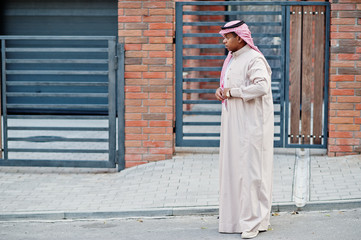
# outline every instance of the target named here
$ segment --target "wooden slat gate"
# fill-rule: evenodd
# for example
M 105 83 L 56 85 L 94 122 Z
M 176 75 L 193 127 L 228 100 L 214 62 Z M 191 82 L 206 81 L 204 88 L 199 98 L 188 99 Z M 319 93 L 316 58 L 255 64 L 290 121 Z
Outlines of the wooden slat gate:
M 327 140 L 328 80 L 328 64 L 329 52 L 328 45 L 329 39 L 328 35 L 329 21 L 329 5 L 304 5 L 302 6 L 288 6 L 287 17 L 288 21 L 287 30 L 288 42 L 290 50 L 286 52 L 286 62 L 290 62 L 286 67 L 287 76 L 286 81 L 288 88 L 286 88 L 286 96 L 289 101 L 286 105 L 286 116 L 290 116 L 286 122 L 286 128 L 288 135 L 288 141 L 286 141 L 286 146 L 291 147 L 321 147 L 326 148 Z
M 2 147 L 3 153 L 0 160 L 0 166 L 28 166 L 112 168 L 118 166 L 119 171 L 124 168 L 124 103 L 124 62 L 123 45 L 116 45 L 116 37 L 46 36 L 0 36 L 1 45 L 2 119 L 3 138 Z
M 327 140 L 328 70 L 329 44 L 329 28 L 330 4 L 326 2 L 240 2 L 236 1 L 222 2 L 176 2 L 176 146 L 219 146 L 220 114 L 220 103 L 214 97 L 214 91 L 218 86 L 221 67 L 226 55 L 221 37 L 218 33 L 220 28 L 225 22 L 237 19 L 245 20 L 251 31 L 255 42 L 267 59 L 272 69 L 272 88 L 275 110 L 275 124 L 274 147 L 295 147 L 326 148 Z

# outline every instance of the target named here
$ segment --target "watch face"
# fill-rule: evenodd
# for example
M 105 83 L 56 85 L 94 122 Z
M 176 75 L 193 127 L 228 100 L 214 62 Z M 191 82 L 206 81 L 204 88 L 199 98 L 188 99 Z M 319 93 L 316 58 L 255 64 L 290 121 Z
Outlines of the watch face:
M 230 97 L 230 93 L 231 92 L 227 91 L 226 96 L 229 97 Z

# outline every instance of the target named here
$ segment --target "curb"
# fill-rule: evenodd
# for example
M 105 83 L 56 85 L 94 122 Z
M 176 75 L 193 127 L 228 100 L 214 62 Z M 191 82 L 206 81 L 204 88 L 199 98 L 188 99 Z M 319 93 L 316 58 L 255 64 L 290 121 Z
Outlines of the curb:
M 144 209 L 128 210 L 120 211 L 78 212 L 55 211 L 41 212 L 18 212 L 0 213 L 0 221 L 29 220 L 56 220 L 79 219 L 93 219 L 116 218 L 126 218 L 149 217 L 162 217 L 177 216 L 200 215 L 218 215 L 218 206 L 207 206 L 205 207 L 184 207 Z M 330 201 L 314 202 L 310 202 L 305 207 L 299 208 L 295 206 L 293 202 L 283 203 L 274 203 L 272 206 L 272 212 L 281 212 L 304 211 L 315 211 L 338 210 L 354 208 L 361 208 L 361 199 L 355 200 Z

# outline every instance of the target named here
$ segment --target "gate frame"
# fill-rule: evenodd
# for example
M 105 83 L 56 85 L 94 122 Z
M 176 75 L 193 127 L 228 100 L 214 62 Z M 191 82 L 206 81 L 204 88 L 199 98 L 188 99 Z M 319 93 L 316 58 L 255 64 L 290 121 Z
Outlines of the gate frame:
M 97 168 L 114 168 L 118 165 L 118 171 L 125 169 L 124 148 L 124 61 L 124 48 L 123 44 L 117 43 L 117 37 L 113 36 L 14 36 L 6 35 L 0 36 L 1 46 L 2 71 L 1 79 L 2 83 L 1 100 L 3 116 L 0 116 L 3 120 L 1 124 L 4 130 L 1 138 L 4 137 L 3 146 L 4 155 L 0 162 L 0 166 L 14 166 L 45 167 L 74 167 Z M 7 114 L 6 91 L 6 40 L 80 40 L 97 41 L 101 40 L 108 41 L 107 47 L 108 55 L 108 83 L 108 113 L 105 117 L 99 116 L 91 116 L 82 119 L 91 119 L 90 117 L 101 119 L 108 119 L 108 161 L 84 160 L 41 160 L 19 159 L 8 159 L 7 154 Z M 46 117 L 32 116 L 31 119 L 46 119 Z M 118 115 L 118 139 L 116 138 L 117 122 L 116 116 Z M 64 116 L 59 119 L 72 119 L 75 117 L 69 116 Z M 84 153 L 91 153 L 91 150 L 84 149 Z M 51 149 L 42 149 L 46 152 L 51 152 Z M 116 148 L 118 141 L 118 151 Z
M 329 53 L 329 47 L 330 11 L 330 2 L 249 2 L 176 2 L 176 15 L 175 19 L 176 23 L 176 59 L 175 57 L 176 65 L 176 82 L 176 105 L 176 113 L 175 142 L 176 146 L 198 146 L 203 147 L 207 146 L 212 147 L 219 146 L 219 140 L 207 140 L 207 142 L 198 140 L 184 140 L 183 131 L 183 59 L 183 5 L 194 6 L 207 6 L 252 5 L 277 5 L 282 7 L 282 40 L 284 41 L 281 46 L 281 65 L 283 69 L 283 73 L 281 79 L 281 99 L 280 110 L 281 114 L 280 131 L 280 144 L 275 144 L 275 147 L 296 148 L 327 148 L 328 122 L 328 101 Z M 288 144 L 288 129 L 289 99 L 289 59 L 290 21 L 290 6 L 326 6 L 325 41 L 325 48 L 324 101 L 324 118 L 323 122 L 324 140 L 323 144 L 312 145 L 310 144 Z

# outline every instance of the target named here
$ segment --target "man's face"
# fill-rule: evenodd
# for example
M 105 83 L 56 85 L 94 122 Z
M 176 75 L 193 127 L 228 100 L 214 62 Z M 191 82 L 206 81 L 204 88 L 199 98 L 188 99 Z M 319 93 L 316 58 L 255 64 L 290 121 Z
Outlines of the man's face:
M 224 38 L 223 43 L 228 50 L 232 52 L 239 50 L 241 48 L 242 44 L 241 45 L 242 39 L 240 37 L 233 33 L 227 33 Z

